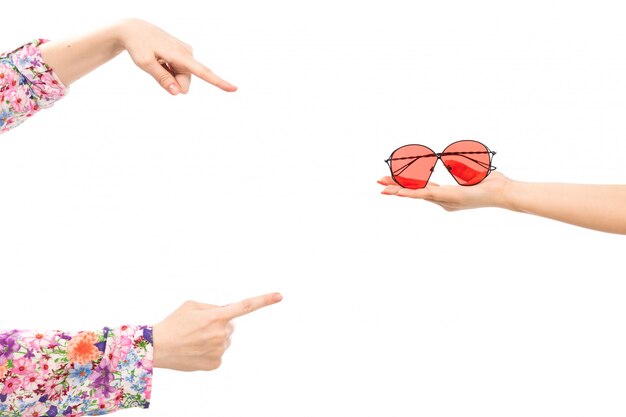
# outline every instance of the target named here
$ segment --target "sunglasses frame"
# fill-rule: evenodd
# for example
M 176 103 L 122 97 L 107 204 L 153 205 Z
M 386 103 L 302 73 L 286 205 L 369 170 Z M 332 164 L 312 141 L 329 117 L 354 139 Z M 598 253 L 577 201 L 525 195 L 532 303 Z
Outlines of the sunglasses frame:
M 427 146 L 419 144 L 409 144 L 398 147 L 392 152 L 389 158 L 384 161 L 389 167 L 392 179 L 399 185 L 404 188 L 406 188 L 396 180 L 391 163 L 394 160 L 393 155 L 399 150 L 408 146 L 420 146 L 429 150 L 437 159 L 430 170 L 430 174 L 426 180 L 424 187 L 418 189 L 422 189 L 426 187 L 434 171 L 436 165 L 442 156 L 453 155 L 478 154 L 478 153 L 482 154 L 486 153 L 489 154 L 489 165 L 485 177 L 479 182 L 475 184 L 461 184 L 457 179 L 450 171 L 450 167 L 446 166 L 442 159 L 442 162 L 457 184 L 461 186 L 474 186 L 485 180 L 491 172 L 497 169 L 492 163 L 493 156 L 497 153 L 491 150 L 481 142 L 475 140 L 459 140 L 447 145 L 443 152 L 437 153 Z M 446 150 L 455 144 L 460 143 L 461 142 L 474 142 L 484 147 L 487 151 L 453 152 L 446 153 Z M 431 155 L 415 156 L 415 161 L 423 157 L 432 157 Z M 470 159 L 481 166 L 483 163 L 468 157 Z M 398 159 L 409 159 L 414 157 L 404 157 L 402 158 L 395 158 Z

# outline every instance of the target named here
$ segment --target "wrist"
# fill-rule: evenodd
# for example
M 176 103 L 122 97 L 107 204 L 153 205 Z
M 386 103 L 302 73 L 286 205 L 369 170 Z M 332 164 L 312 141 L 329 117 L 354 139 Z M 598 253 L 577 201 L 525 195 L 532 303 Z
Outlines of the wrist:
M 523 187 L 523 183 L 509 179 L 507 179 L 504 184 L 502 188 L 499 205 L 502 208 L 507 209 L 513 211 L 520 211 L 518 199 Z
M 155 324 L 157 325 L 153 325 L 153 368 L 164 368 L 164 362 L 163 353 L 164 355 L 161 337 L 162 336 L 161 331 L 160 324 Z
M 167 323 L 160 322 L 160 323 L 153 325 L 153 368 L 175 369 L 177 347 L 170 336 L 171 335 L 170 328 Z
M 127 49 L 127 46 L 133 30 L 138 24 L 141 20 L 134 18 L 125 18 L 113 24 L 111 28 L 114 44 L 116 51 L 121 52 Z

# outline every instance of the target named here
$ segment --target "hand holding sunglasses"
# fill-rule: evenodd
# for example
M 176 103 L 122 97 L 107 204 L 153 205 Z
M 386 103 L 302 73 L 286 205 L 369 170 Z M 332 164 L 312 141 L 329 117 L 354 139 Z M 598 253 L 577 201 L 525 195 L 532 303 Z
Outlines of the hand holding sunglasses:
M 390 166 L 392 176 L 386 176 L 378 180 L 379 184 L 385 187 L 381 194 L 424 200 L 438 205 L 447 211 L 453 211 L 486 207 L 495 207 L 539 216 L 595 230 L 626 235 L 626 184 L 594 184 L 540 183 L 516 181 L 510 179 L 498 172 L 488 175 L 496 168 L 491 166 L 491 159 L 495 153 L 479 142 L 471 141 L 460 141 L 452 144 L 439 154 L 422 145 L 407 145 L 395 150 L 385 162 Z M 462 187 L 432 183 L 426 187 L 436 163 L 440 158 L 459 185 L 478 185 L 474 187 Z
M 440 158 L 445 166 L 458 184 L 464 186 L 476 185 L 485 179 L 496 168 L 491 165 L 492 158 L 496 153 L 480 142 L 469 140 L 463 140 L 452 143 L 440 153 L 436 153 L 431 149 L 423 145 L 412 144 L 403 146 L 393 151 L 390 157 L 385 161 L 389 166 L 393 180 L 402 187 L 412 189 L 420 189 L 426 186 L 437 162 Z

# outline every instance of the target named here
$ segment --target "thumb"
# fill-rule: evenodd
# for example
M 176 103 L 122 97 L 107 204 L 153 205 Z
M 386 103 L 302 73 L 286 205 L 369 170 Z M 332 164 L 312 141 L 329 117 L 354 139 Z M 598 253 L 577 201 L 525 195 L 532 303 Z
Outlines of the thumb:
M 166 69 L 155 59 L 146 65 L 142 66 L 142 69 L 147 72 L 167 91 L 172 95 L 176 95 L 180 93 L 182 89 L 177 81 L 173 75 Z

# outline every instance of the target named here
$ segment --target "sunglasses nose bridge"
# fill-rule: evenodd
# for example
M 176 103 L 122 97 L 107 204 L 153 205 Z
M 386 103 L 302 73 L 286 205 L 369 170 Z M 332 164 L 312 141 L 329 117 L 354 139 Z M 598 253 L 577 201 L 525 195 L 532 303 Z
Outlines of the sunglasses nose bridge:
M 445 167 L 445 164 L 441 157 L 442 157 L 443 153 L 443 152 L 440 153 L 435 153 L 437 160 L 433 166 L 433 168 L 431 168 L 431 173 L 434 169 L 435 164 L 436 166 L 437 161 L 441 160 Z M 446 168 L 447 168 L 449 169 L 450 168 L 446 166 Z

